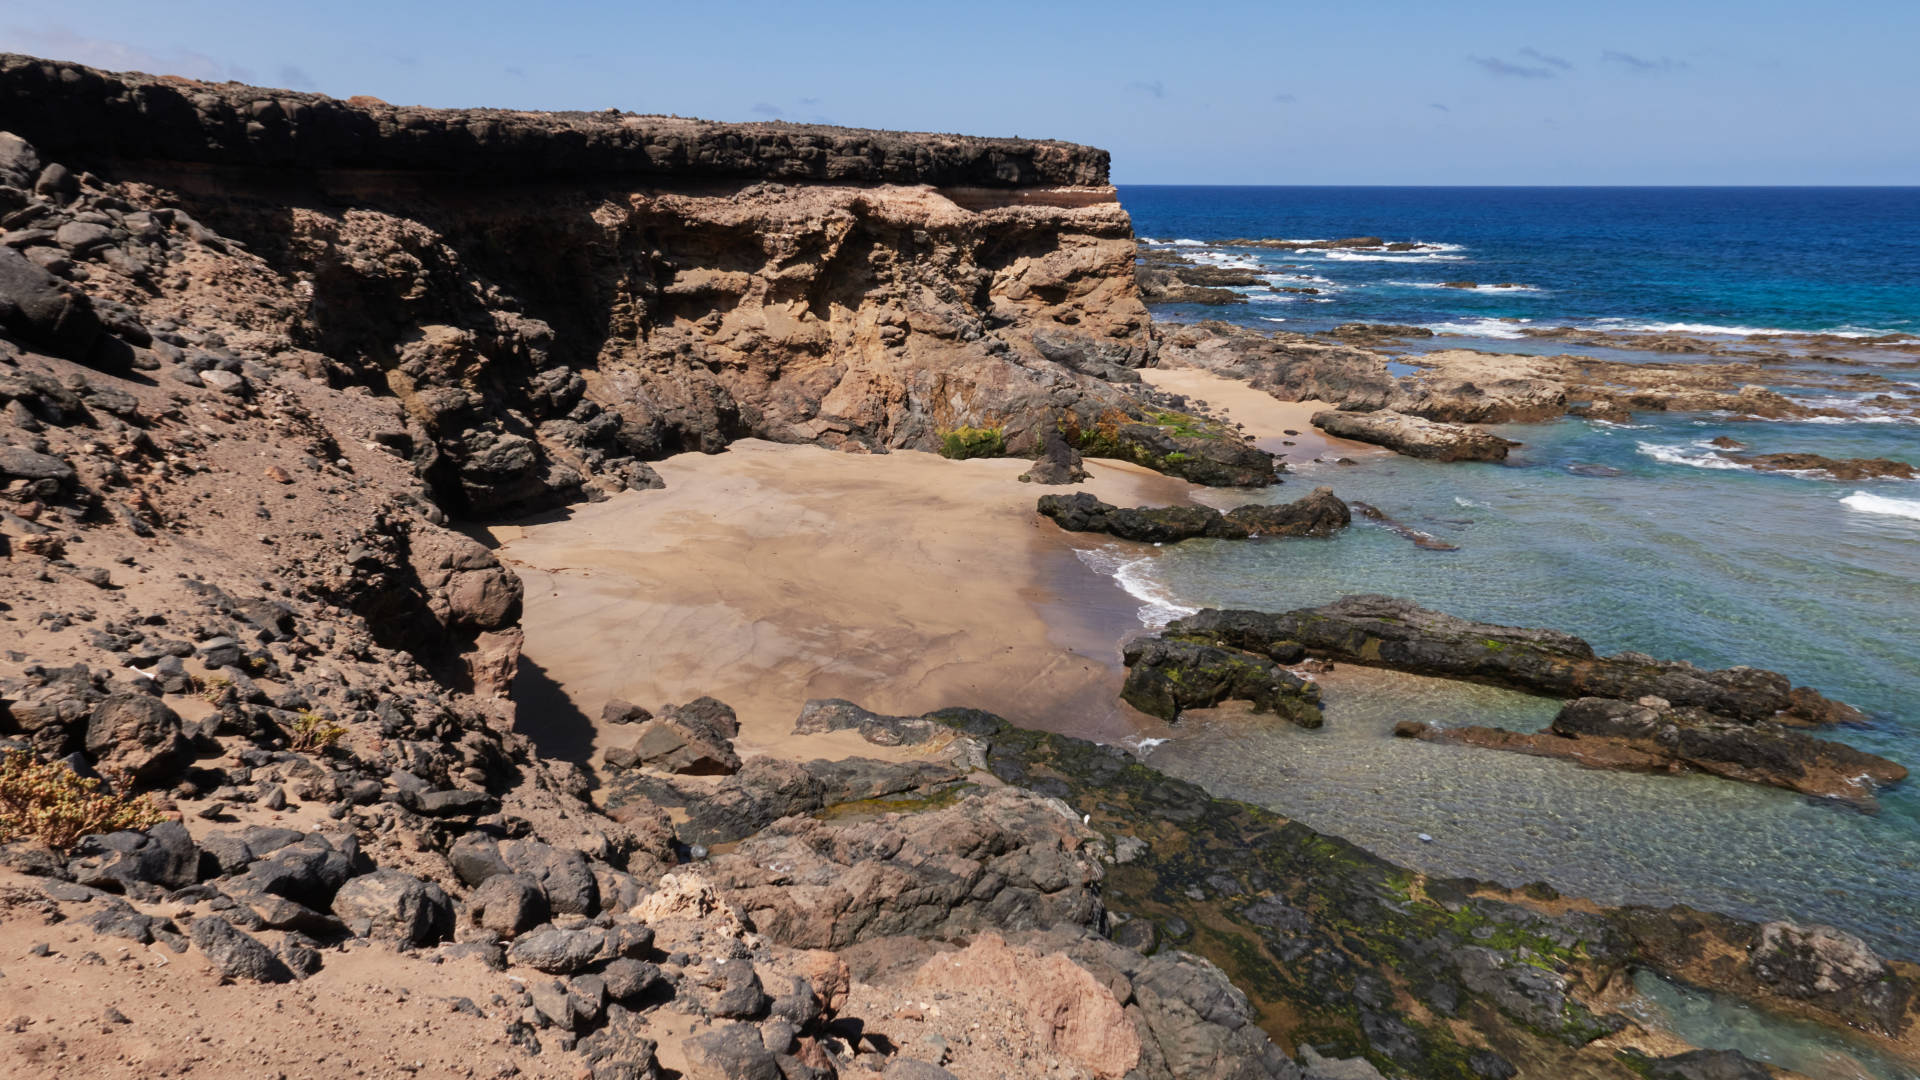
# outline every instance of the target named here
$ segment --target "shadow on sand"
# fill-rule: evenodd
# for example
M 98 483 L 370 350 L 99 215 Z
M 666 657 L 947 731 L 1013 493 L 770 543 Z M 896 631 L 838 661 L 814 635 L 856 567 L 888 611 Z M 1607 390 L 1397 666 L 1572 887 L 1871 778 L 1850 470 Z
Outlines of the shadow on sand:
M 593 750 L 594 729 L 590 718 L 573 704 L 544 668 L 523 656 L 511 692 L 516 703 L 514 730 L 529 737 L 542 756 L 576 763 L 596 785 L 598 778 L 590 762 Z

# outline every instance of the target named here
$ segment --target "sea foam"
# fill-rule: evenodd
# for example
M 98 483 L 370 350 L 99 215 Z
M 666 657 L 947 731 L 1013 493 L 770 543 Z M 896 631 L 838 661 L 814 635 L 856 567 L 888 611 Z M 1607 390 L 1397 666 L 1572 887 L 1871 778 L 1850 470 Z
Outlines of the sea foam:
M 1716 470 L 1751 470 L 1750 466 L 1730 460 L 1699 445 L 1687 446 L 1668 444 L 1659 444 L 1642 441 L 1637 443 L 1639 453 L 1664 463 Z
M 1362 261 L 1412 263 L 1455 262 L 1467 261 L 1467 257 L 1463 255 L 1436 252 L 1417 253 L 1374 254 L 1335 249 L 1323 252 L 1324 258 L 1331 261 Z
M 1111 577 L 1126 592 L 1141 603 L 1137 616 L 1142 625 L 1150 629 L 1158 629 L 1178 618 L 1197 613 L 1199 608 L 1179 603 L 1167 588 L 1150 575 L 1151 556 L 1130 556 L 1113 547 L 1094 549 L 1077 549 L 1075 553 L 1082 563 L 1096 572 Z
M 1521 326 L 1506 320 L 1487 318 L 1483 319 L 1426 324 L 1426 328 L 1438 333 L 1499 339 L 1520 339 L 1525 337 Z M 1518 320 L 1521 325 L 1531 320 Z
M 1856 491 L 1841 500 L 1842 505 L 1857 512 L 1899 517 L 1920 521 L 1920 500 L 1894 498 L 1872 494 L 1864 491 Z

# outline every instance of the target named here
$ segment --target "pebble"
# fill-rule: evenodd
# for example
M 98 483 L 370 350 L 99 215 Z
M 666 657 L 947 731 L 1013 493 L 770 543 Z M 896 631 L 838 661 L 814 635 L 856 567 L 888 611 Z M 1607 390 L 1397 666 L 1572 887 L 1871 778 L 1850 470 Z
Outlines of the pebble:
M 1434 839 L 1431 835 L 1424 833 L 1419 833 L 1416 838 L 1423 843 L 1432 843 Z

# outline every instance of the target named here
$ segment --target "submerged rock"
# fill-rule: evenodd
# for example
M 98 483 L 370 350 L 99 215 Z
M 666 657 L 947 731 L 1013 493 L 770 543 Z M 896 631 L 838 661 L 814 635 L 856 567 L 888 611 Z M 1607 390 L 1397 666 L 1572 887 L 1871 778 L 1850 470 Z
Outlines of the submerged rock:
M 1481 726 L 1438 728 L 1414 721 L 1396 725 L 1397 736 L 1569 759 L 1596 768 L 1651 772 L 1702 771 L 1723 777 L 1785 788 L 1812 796 L 1840 800 L 1865 809 L 1875 809 L 1874 789 L 1905 779 L 1908 770 L 1891 761 L 1769 721 L 1739 721 L 1696 708 L 1673 708 L 1655 697 L 1633 702 L 1584 697 L 1566 704 L 1547 730 L 1532 734 Z
M 1870 458 L 1835 459 L 1808 453 L 1729 454 L 1730 460 L 1764 471 L 1814 472 L 1823 473 L 1836 480 L 1851 482 L 1876 479 L 1920 479 L 1920 470 L 1910 463 L 1886 458 Z

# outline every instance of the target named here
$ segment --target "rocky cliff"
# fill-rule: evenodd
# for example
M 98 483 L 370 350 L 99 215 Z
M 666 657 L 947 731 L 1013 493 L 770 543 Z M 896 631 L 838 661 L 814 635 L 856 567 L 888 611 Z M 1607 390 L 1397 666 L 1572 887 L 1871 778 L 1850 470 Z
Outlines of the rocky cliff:
M 1134 287 L 1131 225 L 1107 184 L 1105 153 L 1065 144 L 630 116 L 400 108 L 373 101 L 101 72 L 22 56 L 0 57 L 0 123 L 65 167 L 49 182 L 76 199 L 112 187 L 108 204 L 87 207 L 104 233 L 84 251 L 59 246 L 60 207 L 9 205 L 11 227 L 50 233 L 12 243 L 40 262 L 81 261 L 90 297 L 168 322 L 190 351 L 212 333 L 241 358 L 398 398 L 407 427 L 393 432 L 453 513 L 495 515 L 654 480 L 645 460 L 748 436 L 858 450 L 935 449 L 956 429 L 995 430 L 1004 453 L 1034 455 L 1054 428 L 1088 447 L 1216 481 L 1165 436 L 1125 429 L 1151 417 L 1148 402 L 1118 385 L 1153 354 L 1147 316 Z M 1268 482 L 1265 455 L 1212 439 L 1233 463 L 1226 482 Z M 135 204 L 162 210 L 124 221 Z

